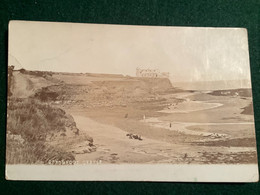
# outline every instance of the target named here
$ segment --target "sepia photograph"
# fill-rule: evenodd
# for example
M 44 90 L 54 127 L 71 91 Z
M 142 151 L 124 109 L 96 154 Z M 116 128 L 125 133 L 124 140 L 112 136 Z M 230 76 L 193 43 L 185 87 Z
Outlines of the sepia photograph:
M 258 181 L 258 168 L 254 117 L 247 30 L 242 28 L 222 28 L 118 25 L 20 21 L 11 21 L 9 25 L 8 46 L 8 93 L 6 137 L 6 178 L 12 180 L 93 180 L 152 181 L 253 182 Z

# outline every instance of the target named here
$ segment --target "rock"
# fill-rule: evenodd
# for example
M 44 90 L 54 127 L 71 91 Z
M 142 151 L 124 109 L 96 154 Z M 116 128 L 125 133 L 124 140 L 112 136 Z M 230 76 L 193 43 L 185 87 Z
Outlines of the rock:
M 90 153 L 91 152 L 89 148 L 87 148 L 82 151 L 85 153 Z

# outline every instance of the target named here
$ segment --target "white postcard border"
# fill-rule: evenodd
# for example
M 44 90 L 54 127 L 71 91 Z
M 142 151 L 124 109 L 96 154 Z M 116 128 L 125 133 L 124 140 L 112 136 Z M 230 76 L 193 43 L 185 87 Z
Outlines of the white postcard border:
M 258 164 L 236 165 L 175 165 L 163 164 L 153 165 L 145 164 L 119 165 L 103 164 L 97 165 L 93 164 L 93 165 L 19 165 L 6 165 L 6 180 L 45 180 L 74 181 L 166 181 L 168 182 L 173 181 L 184 182 L 258 182 L 259 178 L 258 169 Z

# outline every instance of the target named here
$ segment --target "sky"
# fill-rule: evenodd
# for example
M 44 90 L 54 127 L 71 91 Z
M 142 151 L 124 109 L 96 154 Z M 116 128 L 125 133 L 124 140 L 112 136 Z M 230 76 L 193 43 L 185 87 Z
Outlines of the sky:
M 250 75 L 247 32 L 245 29 L 237 28 L 214 28 L 182 27 L 142 26 L 120 25 L 84 24 L 74 23 L 32 22 L 18 21 L 11 21 L 9 25 L 9 38 L 8 65 L 14 65 L 16 69 L 23 68 L 30 70 L 41 70 L 62 72 L 95 73 L 108 73 L 135 76 L 137 67 L 144 68 L 158 69 L 162 72 L 170 72 L 171 79 L 177 82 L 198 81 L 233 80 L 250 79 Z

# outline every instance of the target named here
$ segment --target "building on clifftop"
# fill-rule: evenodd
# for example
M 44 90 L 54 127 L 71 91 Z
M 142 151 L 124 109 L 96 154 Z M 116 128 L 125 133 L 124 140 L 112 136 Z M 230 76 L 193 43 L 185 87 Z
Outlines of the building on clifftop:
M 136 77 L 141 77 L 156 78 L 169 78 L 169 72 L 160 72 L 159 69 L 146 69 L 136 68 Z

